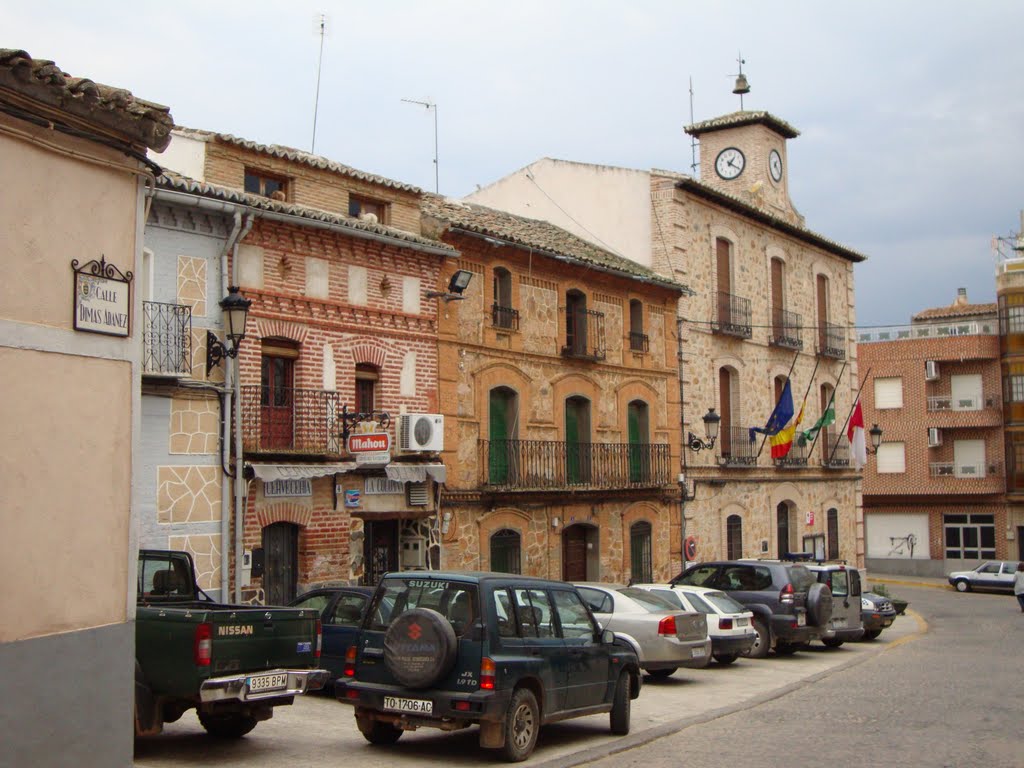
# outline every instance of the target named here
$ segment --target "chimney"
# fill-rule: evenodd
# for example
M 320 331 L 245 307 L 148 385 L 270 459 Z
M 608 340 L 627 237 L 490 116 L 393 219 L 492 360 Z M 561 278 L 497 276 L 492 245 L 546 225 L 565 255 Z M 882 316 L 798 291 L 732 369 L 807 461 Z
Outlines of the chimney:
M 953 306 L 962 306 L 968 304 L 967 289 L 963 287 L 958 288 L 957 296 Z

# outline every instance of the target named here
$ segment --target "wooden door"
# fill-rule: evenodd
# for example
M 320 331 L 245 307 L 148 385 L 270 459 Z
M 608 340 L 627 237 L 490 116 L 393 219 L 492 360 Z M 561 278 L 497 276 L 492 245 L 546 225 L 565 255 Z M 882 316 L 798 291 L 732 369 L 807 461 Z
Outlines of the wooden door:
M 771 261 L 771 299 L 773 334 L 777 337 L 787 336 L 784 327 L 782 313 L 784 308 L 783 285 L 783 261 L 774 257 Z
M 569 485 L 586 484 L 590 479 L 590 434 L 589 401 L 584 398 L 574 397 L 566 400 L 565 411 L 565 446 L 566 480 Z
M 491 390 L 489 394 L 489 463 L 488 467 L 489 483 L 503 486 L 512 480 L 510 458 L 512 450 L 510 423 L 514 416 L 515 393 L 503 386 Z
M 723 368 L 719 372 L 719 391 L 720 413 L 721 417 L 719 435 L 720 456 L 731 457 L 731 417 L 732 413 L 731 404 L 731 377 L 729 371 Z
M 391 520 L 369 522 L 364 523 L 364 558 L 365 566 L 364 583 L 371 585 L 377 585 L 386 572 L 399 570 L 398 555 L 398 528 L 397 521 Z
M 716 256 L 718 303 L 718 322 L 725 324 L 732 324 L 730 299 L 732 291 L 731 278 L 730 242 L 719 237 L 716 241 Z
M 266 605 L 285 605 L 296 596 L 297 575 L 298 527 L 292 524 L 283 522 L 273 524 L 264 528 L 262 534 L 262 543 L 265 554 L 265 567 L 263 579 L 264 597 Z
M 819 343 L 819 350 L 823 350 L 827 345 L 828 301 L 828 280 L 826 276 L 819 274 L 816 280 L 818 325 Z
M 581 582 L 587 580 L 587 567 L 586 528 L 580 525 L 575 525 L 565 528 L 562 535 L 563 545 L 563 580 L 569 582 Z
M 648 481 L 650 476 L 650 455 L 648 450 L 649 436 L 647 405 L 641 401 L 633 401 L 628 404 L 627 417 L 629 452 L 629 479 L 631 483 L 643 483 Z
M 265 355 L 262 359 L 261 382 L 261 448 L 265 450 L 293 448 L 294 436 L 294 404 L 293 395 L 294 365 L 292 359 Z

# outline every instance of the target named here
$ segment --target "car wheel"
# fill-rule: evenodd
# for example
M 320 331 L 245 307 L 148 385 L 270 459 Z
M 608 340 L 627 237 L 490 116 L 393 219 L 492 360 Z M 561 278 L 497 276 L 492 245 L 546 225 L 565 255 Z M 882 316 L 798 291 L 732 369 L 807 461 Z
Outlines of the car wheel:
M 823 638 L 822 643 L 828 648 L 832 648 L 832 649 L 840 647 L 844 641 L 834 638 Z
M 881 633 L 881 630 L 866 630 L 862 639 L 870 641 L 877 639 Z
M 799 644 L 780 642 L 782 641 L 776 643 L 775 650 L 776 655 L 781 656 L 790 656 L 796 653 L 800 648 Z
M 254 717 L 240 714 L 220 715 L 210 715 L 199 712 L 198 717 L 201 724 L 208 733 L 215 738 L 228 739 L 235 739 L 243 737 L 254 729 L 258 721 Z
M 366 740 L 370 743 L 376 745 L 390 745 L 396 743 L 402 736 L 403 730 L 389 723 L 374 720 L 366 725 L 365 730 L 361 721 L 358 721 L 360 731 Z
M 715 654 L 713 657 L 718 664 L 723 665 L 729 665 L 736 661 L 738 654 Z
M 670 668 L 666 669 L 647 670 L 647 674 L 656 679 L 663 679 L 667 678 L 677 671 L 678 668 Z
M 762 659 L 767 657 L 771 643 L 769 631 L 764 623 L 758 619 L 752 619 L 751 624 L 755 631 L 756 639 L 752 647 L 744 655 L 750 658 Z
M 520 762 L 526 760 L 533 751 L 537 741 L 540 724 L 538 704 L 532 692 L 524 688 L 520 688 L 513 693 L 504 722 L 504 740 L 503 755 L 508 762 Z
M 958 592 L 967 592 L 971 591 L 971 587 L 970 583 L 966 580 L 962 579 L 958 579 L 955 583 L 955 587 Z
M 625 671 L 620 674 L 616 687 L 613 702 L 613 707 L 610 713 L 610 730 L 612 734 L 621 736 L 629 734 L 630 728 L 631 702 L 631 678 L 629 673 Z

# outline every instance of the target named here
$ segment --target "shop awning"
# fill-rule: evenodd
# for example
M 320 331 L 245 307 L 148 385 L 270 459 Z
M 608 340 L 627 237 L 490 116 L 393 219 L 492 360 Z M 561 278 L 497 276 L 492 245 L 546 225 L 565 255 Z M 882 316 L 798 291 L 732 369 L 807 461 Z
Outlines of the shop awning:
M 385 467 L 386 475 L 390 480 L 401 482 L 424 482 L 428 476 L 438 483 L 444 483 L 446 479 L 446 466 L 440 463 L 420 464 L 391 463 Z
M 356 469 L 355 461 L 326 464 L 268 464 L 254 463 L 250 464 L 256 477 L 266 482 L 288 479 L 308 479 L 350 472 Z

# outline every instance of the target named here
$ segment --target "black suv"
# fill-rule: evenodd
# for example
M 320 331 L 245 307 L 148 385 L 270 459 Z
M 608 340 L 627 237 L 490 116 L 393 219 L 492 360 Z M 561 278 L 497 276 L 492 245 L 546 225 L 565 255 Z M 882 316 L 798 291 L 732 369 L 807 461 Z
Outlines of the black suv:
M 386 574 L 377 589 L 363 621 L 357 642 L 346 652 L 346 664 L 335 690 L 338 700 L 354 705 L 358 729 L 371 744 L 392 744 L 406 731 L 429 726 L 449 731 L 480 724 L 480 746 L 501 750 L 508 761 L 524 761 L 533 751 L 541 724 L 609 711 L 611 732 L 620 736 L 629 732 L 630 700 L 637 697 L 642 683 L 636 654 L 615 644 L 612 631 L 602 631 L 573 585 L 562 582 L 498 573 L 407 572 Z
M 752 620 L 758 638 L 748 655 L 755 658 L 765 658 L 772 646 L 779 655 L 789 655 L 821 636 L 827 628 L 832 611 L 832 596 L 827 586 L 817 582 L 815 576 L 804 566 L 785 562 L 761 560 L 736 560 L 699 563 L 686 569 L 671 583 L 714 588 L 724 591 L 755 614 Z

